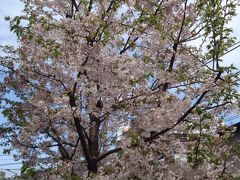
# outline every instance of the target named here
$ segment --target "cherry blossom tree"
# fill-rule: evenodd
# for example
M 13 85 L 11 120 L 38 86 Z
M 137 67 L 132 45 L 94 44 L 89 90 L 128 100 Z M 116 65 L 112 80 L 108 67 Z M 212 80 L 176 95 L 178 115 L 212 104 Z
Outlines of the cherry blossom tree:
M 40 169 L 43 176 L 56 175 L 64 177 L 107 179 L 139 179 L 200 178 L 232 177 L 238 175 L 233 173 L 232 165 L 237 162 L 238 152 L 229 141 L 233 130 L 221 124 L 227 115 L 238 112 L 239 95 L 237 91 L 239 80 L 239 72 L 235 66 L 222 66 L 222 57 L 229 52 L 235 43 L 235 39 L 231 34 L 232 30 L 227 26 L 235 14 L 238 0 L 198 0 L 194 1 L 182 0 L 144 0 L 140 1 L 124 0 L 22 0 L 25 4 L 24 15 L 6 19 L 10 21 L 10 27 L 18 38 L 18 47 L 2 46 L 1 69 L 3 76 L 0 88 L 3 113 L 8 121 L 1 125 L 1 136 L 6 146 L 19 151 L 15 158 L 24 159 L 24 167 L 34 167 Z

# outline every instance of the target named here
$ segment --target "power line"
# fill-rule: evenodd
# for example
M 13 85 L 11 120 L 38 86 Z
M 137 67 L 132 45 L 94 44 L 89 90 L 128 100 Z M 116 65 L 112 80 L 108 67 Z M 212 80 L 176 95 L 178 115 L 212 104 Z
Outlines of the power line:
M 240 47 L 240 45 L 239 45 L 235 47 L 222 54 L 220 57 L 221 57 L 227 54 L 236 49 Z M 236 43 L 232 46 L 231 47 L 235 46 L 236 44 L 240 43 L 240 41 Z
M 0 166 L 6 166 L 10 165 L 23 164 L 19 162 L 20 163 L 10 163 L 4 164 L 0 164 Z
M 16 169 L 6 169 L 2 171 L 6 171 L 14 174 L 17 175 L 20 170 L 20 168 L 17 172 Z

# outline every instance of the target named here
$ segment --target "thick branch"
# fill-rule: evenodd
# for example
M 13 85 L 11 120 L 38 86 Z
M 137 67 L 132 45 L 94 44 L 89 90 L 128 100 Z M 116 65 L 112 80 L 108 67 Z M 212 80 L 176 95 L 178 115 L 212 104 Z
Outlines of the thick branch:
M 71 159 L 70 155 L 69 154 L 60 141 L 61 140 L 59 140 L 52 135 L 48 132 L 46 132 L 53 140 L 57 142 L 59 150 L 63 159 Z
M 93 0 L 90 0 L 89 2 L 87 15 L 89 15 L 89 13 L 90 13 L 92 8 Z
M 80 117 L 75 117 L 73 114 L 73 117 L 76 129 L 79 136 L 80 141 L 82 146 L 83 151 L 87 161 L 88 163 L 90 160 L 89 148 L 88 146 L 84 132 L 84 129 L 80 123 L 81 119 Z M 70 93 L 72 92 L 68 93 L 69 99 L 69 103 L 72 108 L 76 108 L 75 98 L 74 97 L 72 93 Z
M 72 3 L 76 10 L 76 11 L 80 11 L 79 10 L 78 6 L 75 0 L 72 0 Z
M 104 154 L 103 153 L 100 157 L 99 155 L 98 162 L 110 155 L 117 152 L 121 151 L 122 149 L 123 148 L 120 147 L 110 150 Z
M 204 91 L 195 103 L 182 115 L 174 125 L 161 131 L 156 133 L 149 137 L 144 139 L 145 142 L 150 142 L 155 139 L 156 139 L 161 135 L 162 135 L 176 127 L 177 125 L 184 121 L 187 116 L 196 108 L 196 106 L 200 104 L 203 98 L 204 98 L 208 91 Z M 110 155 L 117 152 L 122 150 L 122 148 L 118 147 L 109 151 L 104 154 L 101 155 L 98 159 L 98 161 L 100 161 Z M 137 144 L 132 145 L 135 146 L 137 146 Z
M 196 106 L 200 104 L 203 98 L 204 98 L 208 91 L 204 91 L 195 103 L 183 114 L 173 126 L 165 129 L 161 131 L 156 133 L 149 137 L 144 140 L 146 142 L 152 141 L 153 140 L 159 137 L 159 136 L 164 134 L 174 128 L 179 124 L 184 121 L 187 116 L 196 108 Z

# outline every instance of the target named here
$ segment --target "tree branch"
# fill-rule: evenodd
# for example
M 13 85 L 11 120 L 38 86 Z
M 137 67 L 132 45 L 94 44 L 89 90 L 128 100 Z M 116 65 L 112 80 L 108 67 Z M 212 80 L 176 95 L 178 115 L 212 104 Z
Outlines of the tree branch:
M 79 8 L 75 0 L 72 0 L 72 3 L 76 10 L 77 13 L 79 10 Z
M 176 127 L 177 125 L 184 121 L 187 116 L 196 108 L 196 106 L 200 104 L 202 100 L 208 92 L 209 91 L 204 91 L 195 103 L 182 115 L 174 125 L 159 132 L 158 132 L 147 138 L 146 137 L 144 141 L 147 142 L 151 141 L 157 138 L 161 135 L 162 135 Z

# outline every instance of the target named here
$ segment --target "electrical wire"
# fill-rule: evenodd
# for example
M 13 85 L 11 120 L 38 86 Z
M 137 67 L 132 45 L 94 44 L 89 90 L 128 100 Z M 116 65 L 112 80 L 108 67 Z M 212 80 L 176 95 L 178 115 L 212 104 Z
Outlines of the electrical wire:
M 221 57 L 227 54 L 236 49 L 240 47 L 240 45 L 239 45 L 235 47 L 234 46 L 240 43 L 240 41 L 237 42 L 230 47 L 231 48 L 233 49 L 231 49 L 229 50 L 224 53 L 219 57 Z M 234 48 L 232 48 L 232 47 L 233 47 Z
M 4 164 L 0 164 L 0 166 L 5 166 L 12 165 L 23 164 L 20 162 L 18 163 L 10 163 Z

